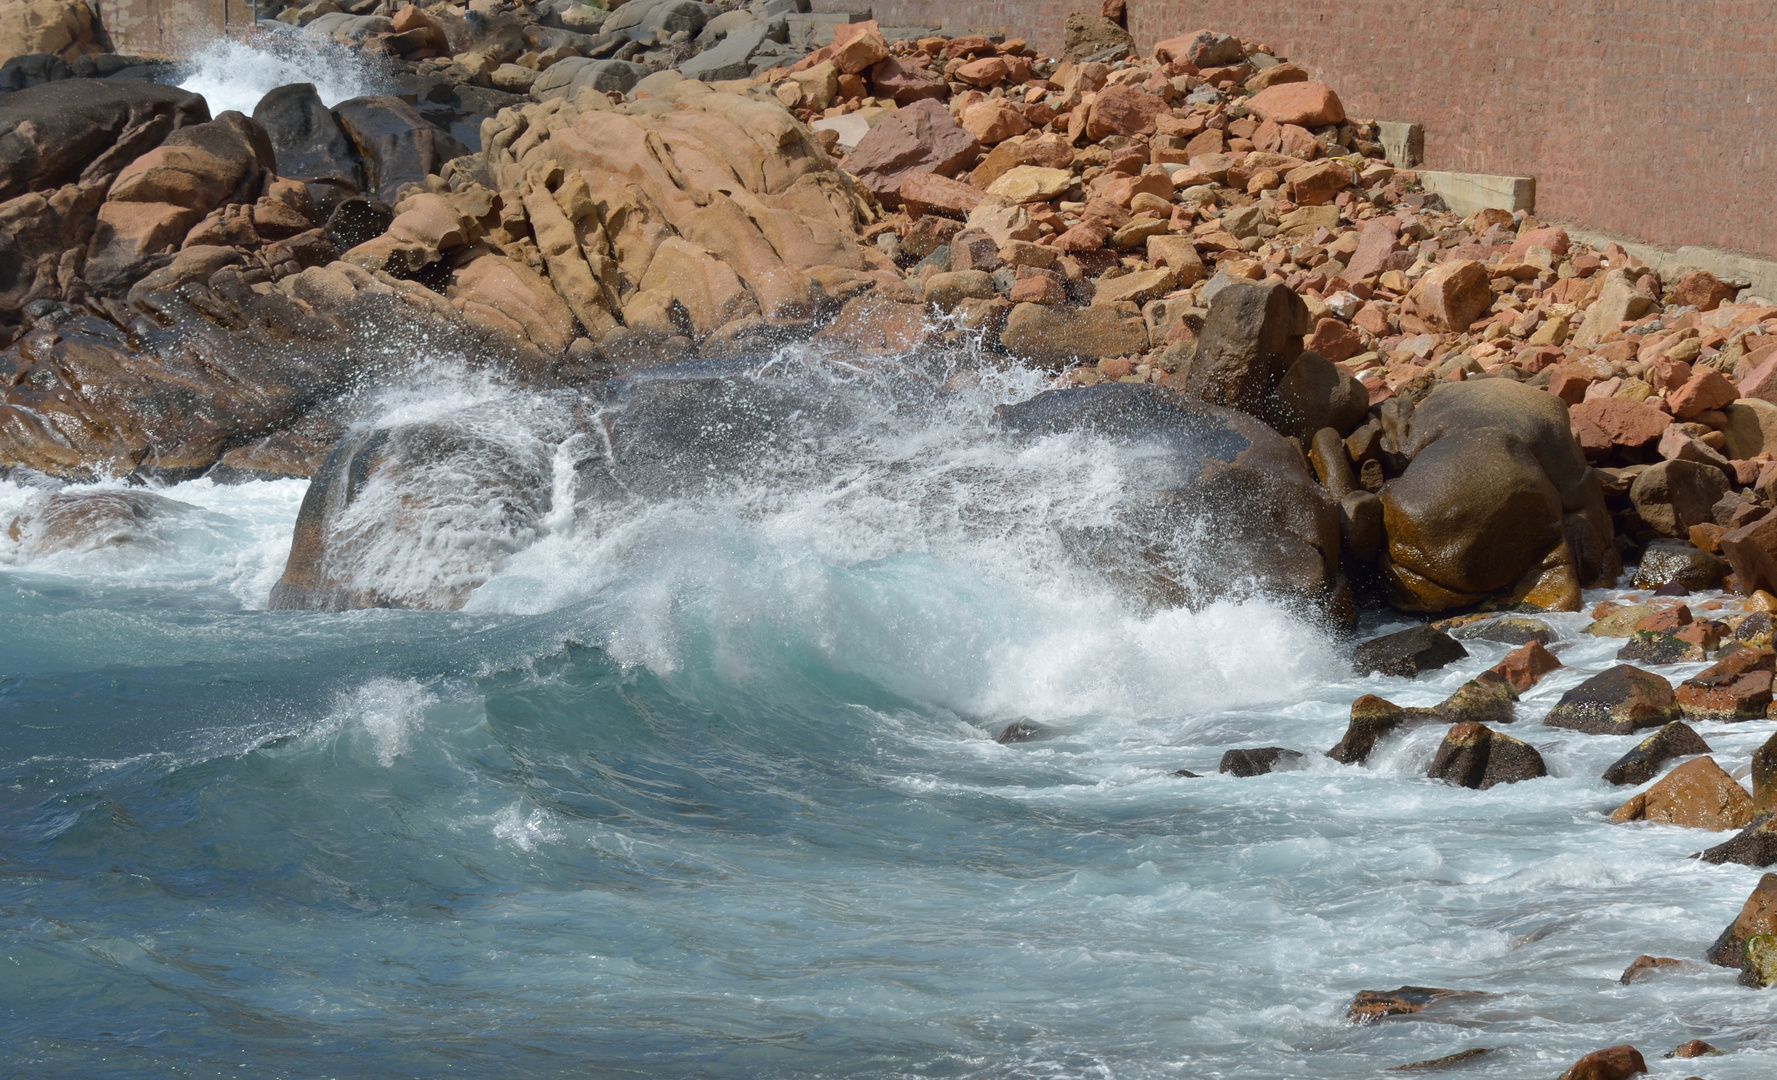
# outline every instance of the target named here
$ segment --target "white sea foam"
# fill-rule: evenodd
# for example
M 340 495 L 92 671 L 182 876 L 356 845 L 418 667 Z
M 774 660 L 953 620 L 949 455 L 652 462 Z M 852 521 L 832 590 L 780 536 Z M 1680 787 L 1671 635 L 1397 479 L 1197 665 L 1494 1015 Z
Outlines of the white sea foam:
M 250 41 L 217 39 L 192 52 L 191 69 L 179 85 L 183 89 L 203 95 L 213 116 L 232 109 L 250 117 L 261 98 L 275 88 L 294 83 L 313 83 L 324 105 L 331 107 L 347 99 L 370 94 L 391 92 L 392 86 L 386 73 L 351 49 L 330 40 L 293 31 L 259 33 Z

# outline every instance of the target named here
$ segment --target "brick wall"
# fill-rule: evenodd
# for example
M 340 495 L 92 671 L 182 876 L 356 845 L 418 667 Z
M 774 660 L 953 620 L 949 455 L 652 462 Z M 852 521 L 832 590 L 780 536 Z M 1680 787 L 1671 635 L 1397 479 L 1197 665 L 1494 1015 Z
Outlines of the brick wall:
M 1777 180 L 1777 6 L 1766 0 L 1443 0 L 1129 0 L 1131 27 L 1144 51 L 1160 38 L 1207 27 L 1262 41 L 1333 84 L 1353 116 L 1422 122 L 1428 168 L 1536 176 L 1539 211 L 1664 245 L 1705 244 L 1777 256 L 1777 214 L 1770 208 Z M 1045 0 L 818 0 L 830 10 L 869 5 L 884 24 L 929 24 L 960 30 L 1003 29 L 1049 51 L 1058 51 L 1066 12 L 1096 5 Z

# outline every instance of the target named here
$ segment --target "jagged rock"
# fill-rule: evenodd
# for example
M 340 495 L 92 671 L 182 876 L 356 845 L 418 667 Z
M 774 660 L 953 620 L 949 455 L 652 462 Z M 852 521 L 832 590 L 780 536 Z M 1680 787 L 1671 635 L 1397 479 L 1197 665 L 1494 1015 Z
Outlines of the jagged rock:
M 1299 752 L 1279 747 L 1263 747 L 1265 748 L 1233 749 L 1224 753 L 1218 769 L 1219 773 L 1243 778 L 1262 775 L 1297 764 L 1304 756 Z
M 901 182 L 910 172 L 929 172 L 950 178 L 972 165 L 982 149 L 978 140 L 954 120 L 942 104 L 924 99 L 897 111 L 873 127 L 841 165 L 877 196 L 892 202 L 897 199 Z
M 1405 709 L 1374 695 L 1364 695 L 1353 702 L 1347 730 L 1339 743 L 1327 752 L 1327 756 L 1343 764 L 1354 765 L 1365 764 L 1377 741 L 1403 726 L 1409 718 Z
M 1681 711 L 1671 685 L 1659 675 L 1628 665 L 1618 665 L 1589 679 L 1565 693 L 1545 719 L 1545 724 L 1572 729 L 1592 734 L 1631 734 L 1643 728 L 1661 727 L 1680 719 Z
M 1439 716 L 1452 723 L 1482 723 L 1509 724 L 1515 720 L 1514 705 L 1518 698 L 1517 688 L 1502 675 L 1492 671 L 1487 671 L 1463 684 L 1435 709 Z
M 43 191 L 86 180 L 96 182 L 158 145 L 170 132 L 211 119 L 203 98 L 178 88 L 147 83 L 75 80 L 62 84 L 47 85 L 0 96 L 0 200 L 9 200 L 31 191 Z
M 650 73 L 645 65 L 613 59 L 599 60 L 571 57 L 559 61 L 538 75 L 528 89 L 532 95 L 542 100 L 573 98 L 583 87 L 602 94 L 609 92 L 626 93 Z
M 1602 778 L 1614 785 L 1638 785 L 1652 779 L 1665 762 L 1676 757 L 1710 753 L 1710 747 L 1693 729 L 1681 721 L 1672 721 L 1644 740 L 1608 768 Z
M 1716 831 L 1744 827 L 1753 817 L 1752 800 L 1741 787 L 1709 757 L 1702 757 L 1677 767 L 1646 791 L 1637 794 L 1612 813 L 1612 820 L 1618 822 L 1651 821 Z
M 1426 671 L 1435 670 L 1468 656 L 1467 650 L 1447 634 L 1430 625 L 1421 625 L 1373 639 L 1360 645 L 1353 651 L 1352 668 L 1359 676 L 1376 672 L 1387 675 L 1411 678 Z
M 1765 867 L 1777 862 L 1777 829 L 1772 826 L 1777 817 L 1768 811 L 1759 814 L 1731 839 L 1707 849 L 1695 857 L 1712 864 L 1733 863 L 1757 867 Z
M 1115 60 L 1136 55 L 1135 39 L 1127 30 L 1105 17 L 1087 12 L 1071 12 L 1066 17 L 1063 59 L 1075 62 L 1089 59 L 1102 62 Z
M 1020 720 L 1007 725 L 994 740 L 1003 745 L 1007 745 L 1044 739 L 1052 736 L 1057 733 L 1050 727 L 1027 720 Z
M 1675 696 L 1686 718 L 1696 720 L 1740 720 L 1764 717 L 1772 701 L 1773 667 L 1777 657 L 1771 650 L 1744 647 L 1736 650 L 1696 676 L 1681 683 L 1676 690 Z
M 1740 969 L 1742 982 L 1756 986 L 1767 986 L 1777 979 L 1777 971 L 1773 971 L 1777 941 L 1777 874 L 1768 873 L 1762 876 L 1735 919 L 1721 934 L 1707 951 L 1706 957 L 1712 965 Z
M 1546 767 L 1539 752 L 1527 744 L 1493 731 L 1483 724 L 1468 722 L 1453 725 L 1438 749 L 1427 776 L 1453 785 L 1482 790 L 1504 783 L 1511 783 L 1546 776 Z
M 1489 671 L 1504 679 L 1520 693 L 1529 690 L 1546 674 L 1564 666 L 1539 643 L 1534 640 L 1513 650 Z

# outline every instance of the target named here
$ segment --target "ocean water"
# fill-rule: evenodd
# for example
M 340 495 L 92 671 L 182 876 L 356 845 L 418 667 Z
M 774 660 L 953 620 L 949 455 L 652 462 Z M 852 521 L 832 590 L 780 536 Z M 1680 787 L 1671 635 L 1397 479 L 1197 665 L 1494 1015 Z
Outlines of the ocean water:
M 1562 691 L 1612 662 L 1617 642 L 1586 637 L 1584 615 L 1551 616 L 1564 668 L 1526 695 L 1511 733 L 1541 748 L 1554 776 L 1476 793 L 1423 778 L 1442 728 L 1419 729 L 1355 768 L 1324 760 L 1359 693 L 1431 705 L 1507 649 L 1472 641 L 1470 660 L 1417 680 L 1349 675 L 1346 643 L 1264 600 L 1153 612 L 1070 566 L 1058 534 L 1132 497 L 1130 450 L 1059 436 L 1010 451 L 987 436 L 991 409 L 1043 386 L 1017 369 L 909 396 L 870 372 L 827 376 L 855 420 L 847 437 L 784 446 L 788 467 L 589 514 L 576 505 L 572 464 L 587 452 L 559 421 L 554 402 L 441 366 L 366 402 L 366 421 L 500 426 L 507 445 L 550 461 L 550 510 L 460 611 L 267 612 L 305 486 L 297 480 L 221 487 L 200 479 L 156 492 L 179 506 L 82 549 L 47 551 L 5 533 L 50 493 L 0 482 L 0 1075 L 27 1077 L 1357 1077 L 1478 1046 L 1499 1049 L 1452 1076 L 1554 1076 L 1585 1051 L 1632 1041 L 1658 1076 L 1763 1077 L 1777 1069 L 1770 997 L 1699 961 L 1760 874 L 1687 859 L 1719 836 L 1606 820 L 1628 794 L 1597 777 L 1636 740 L 1556 731 L 1539 720 Z M 1405 983 L 1484 992 L 1433 1017 L 1354 1026 L 1343 1015 L 1353 993 Z M 1267 744 L 1307 751 L 1306 767 L 1247 780 L 1214 775 L 1223 750 Z M 1730 772 L 1777 726 L 1756 722 L 1700 728 Z M 1616 976 L 1641 952 L 1699 962 L 1627 987 Z M 477 517 L 443 511 L 427 543 L 476 544 Z M 1660 1053 L 1698 1036 L 1731 1052 L 1703 1062 L 1661 1061 Z M 1020 718 L 1052 727 L 1052 737 L 1007 747 L 992 737 Z M 475 503 L 473 475 L 439 478 Z
M 395 88 L 386 70 L 358 52 L 331 39 L 297 32 L 295 28 L 259 31 L 250 41 L 225 38 L 212 39 L 185 50 L 190 60 L 181 66 L 177 86 L 204 96 L 213 117 L 231 109 L 250 117 L 261 98 L 275 88 L 294 83 L 312 83 L 325 106 L 363 95 L 393 93 Z

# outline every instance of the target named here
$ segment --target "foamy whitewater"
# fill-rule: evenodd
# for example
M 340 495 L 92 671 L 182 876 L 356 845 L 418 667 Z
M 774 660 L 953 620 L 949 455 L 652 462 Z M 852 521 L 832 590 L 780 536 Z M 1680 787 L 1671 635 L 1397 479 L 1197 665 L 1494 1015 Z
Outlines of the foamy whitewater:
M 1597 777 L 1636 740 L 1557 731 L 1539 721 L 1563 691 L 1613 661 L 1618 642 L 1583 635 L 1584 615 L 1551 616 L 1564 668 L 1526 695 L 1511 733 L 1541 748 L 1554 776 L 1477 793 L 1424 779 L 1440 726 L 1383 745 L 1365 768 L 1324 760 L 1359 693 L 1429 706 L 1507 650 L 1471 640 L 1469 660 L 1418 680 L 1349 676 L 1343 644 L 1264 601 L 1151 613 L 1067 567 L 1057 531 L 1129 498 L 1128 461 L 1093 439 L 1052 437 L 1011 453 L 987 437 L 992 408 L 1042 389 L 1029 371 L 961 379 L 923 411 L 873 377 L 834 377 L 832 393 L 862 418 L 848 437 L 784 447 L 785 467 L 734 483 L 586 512 L 574 468 L 591 451 L 552 399 L 443 367 L 366 402 L 365 422 L 459 424 L 531 461 L 550 496 L 537 525 L 460 611 L 268 612 L 305 483 L 182 484 L 160 491 L 185 509 L 98 549 L 33 555 L 5 527 L 49 492 L 0 482 L 0 1062 L 6 1075 L 41 1077 L 1353 1077 L 1478 1046 L 1500 1048 L 1461 1076 L 1551 1077 L 1586 1051 L 1630 1040 L 1659 1076 L 1770 1077 L 1772 998 L 1704 964 L 1626 987 L 1616 977 L 1638 953 L 1699 959 L 1760 873 L 1688 860 L 1712 834 L 1605 820 L 1630 793 Z M 1491 994 L 1430 1020 L 1346 1023 L 1351 995 L 1409 983 Z M 1268 744 L 1308 751 L 1307 768 L 1246 780 L 1214 775 L 1224 749 Z M 438 512 L 458 545 L 482 544 L 472 470 L 439 479 L 464 495 Z M 1722 764 L 1737 769 L 1773 724 L 1701 725 Z M 1733 1052 L 1705 1062 L 1663 1062 L 1659 1053 L 1697 1036 Z M 1019 718 L 1054 727 L 1053 738 L 1005 747 L 992 737 Z
M 177 85 L 204 97 L 213 116 L 232 109 L 250 117 L 261 98 L 275 88 L 294 83 L 312 83 L 323 103 L 329 107 L 357 96 L 394 92 L 390 78 L 360 54 L 327 38 L 297 34 L 294 28 L 278 30 L 265 29 L 250 42 L 221 38 L 194 49 Z

